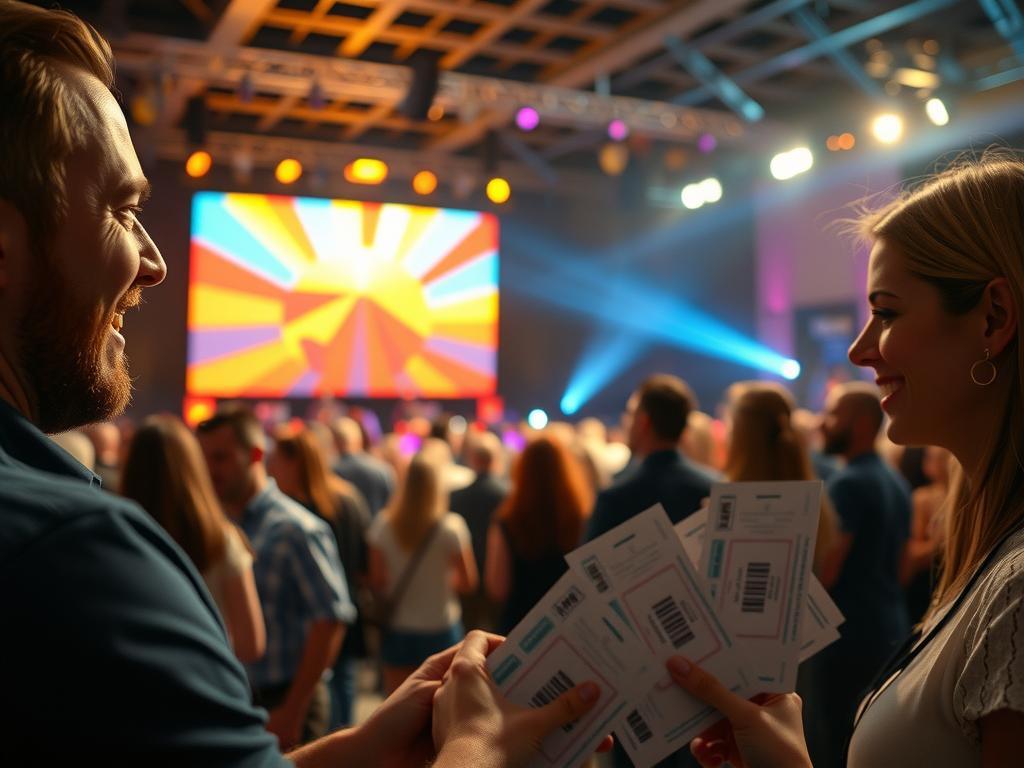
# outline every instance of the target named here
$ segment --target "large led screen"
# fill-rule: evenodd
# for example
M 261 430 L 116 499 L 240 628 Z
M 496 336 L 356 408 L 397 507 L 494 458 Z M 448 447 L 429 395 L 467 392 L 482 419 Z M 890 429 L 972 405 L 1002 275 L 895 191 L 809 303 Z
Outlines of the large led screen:
M 451 209 L 286 196 L 201 192 L 193 198 L 188 323 L 187 392 L 194 397 L 313 397 L 317 396 L 469 398 L 495 393 L 498 328 L 498 223 L 492 214 Z

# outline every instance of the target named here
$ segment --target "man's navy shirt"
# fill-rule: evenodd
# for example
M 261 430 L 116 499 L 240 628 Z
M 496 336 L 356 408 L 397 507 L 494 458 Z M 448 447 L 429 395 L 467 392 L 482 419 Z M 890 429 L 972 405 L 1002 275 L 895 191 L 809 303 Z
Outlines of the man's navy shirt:
M 0 400 L 0 673 L 2 687 L 0 757 L 18 755 L 14 764 L 51 764 L 61 753 L 85 764 L 149 766 L 289 766 L 278 751 L 275 738 L 264 730 L 265 712 L 252 706 L 245 673 L 229 647 L 222 621 L 195 567 L 159 525 L 135 504 L 99 490 L 99 480 L 6 403 Z

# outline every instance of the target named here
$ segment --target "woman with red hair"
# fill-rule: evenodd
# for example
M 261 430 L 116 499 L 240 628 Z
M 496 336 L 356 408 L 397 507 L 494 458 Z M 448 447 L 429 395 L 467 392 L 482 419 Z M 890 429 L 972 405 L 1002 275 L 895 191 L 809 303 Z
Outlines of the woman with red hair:
M 514 468 L 512 492 L 496 513 L 488 534 L 485 586 L 490 599 L 504 604 L 498 630 L 506 634 L 516 625 L 566 570 L 564 555 L 580 544 L 593 499 L 578 460 L 560 443 L 542 435 L 527 445 Z

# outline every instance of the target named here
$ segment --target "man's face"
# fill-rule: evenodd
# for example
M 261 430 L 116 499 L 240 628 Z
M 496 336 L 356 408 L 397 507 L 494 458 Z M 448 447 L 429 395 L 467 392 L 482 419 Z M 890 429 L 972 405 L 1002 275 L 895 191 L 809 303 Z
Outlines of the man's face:
M 88 139 L 86 146 L 73 152 L 66 164 L 67 215 L 48 245 L 30 244 L 24 256 L 22 304 L 18 307 L 13 356 L 34 411 L 34 422 L 45 432 L 56 432 L 112 417 L 122 412 L 130 400 L 131 384 L 121 329 L 124 311 L 140 304 L 142 288 L 161 283 L 167 271 L 160 253 L 136 217 L 148 188 L 118 104 L 97 78 L 66 67 L 65 75 L 69 89 L 85 107 L 75 116 Z
M 849 401 L 839 396 L 832 395 L 826 403 L 825 410 L 821 425 L 821 429 L 824 439 L 823 452 L 829 455 L 842 455 L 848 450 L 852 441 L 852 415 Z
M 223 504 L 241 505 L 247 503 L 250 488 L 249 471 L 253 461 L 252 452 L 246 449 L 238 440 L 231 426 L 226 424 L 211 430 L 198 433 L 198 439 L 207 464 L 215 491 Z

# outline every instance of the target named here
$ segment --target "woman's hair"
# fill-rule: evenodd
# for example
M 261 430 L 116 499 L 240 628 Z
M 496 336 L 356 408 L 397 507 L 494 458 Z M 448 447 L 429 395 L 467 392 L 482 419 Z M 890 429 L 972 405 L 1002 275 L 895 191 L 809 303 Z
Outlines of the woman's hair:
M 1005 278 L 1017 304 L 1017 336 L 995 360 L 999 377 L 1008 385 L 1005 401 L 991 403 L 1003 416 L 988 445 L 977 484 L 971 485 L 960 471 L 955 474 L 949 496 L 951 513 L 945 515 L 947 526 L 941 572 L 935 591 L 931 612 L 949 603 L 967 582 L 972 572 L 999 540 L 1024 517 L 1024 481 L 1021 443 L 1024 438 L 1024 383 L 1021 378 L 1024 348 L 1020 341 L 1024 328 L 1024 160 L 1011 150 L 989 150 L 979 160 L 961 161 L 877 210 L 860 216 L 860 232 L 871 240 L 882 240 L 901 254 L 910 273 L 938 288 L 946 311 L 961 316 L 976 306 L 992 279 Z
M 57 226 L 67 214 L 67 197 L 65 185 L 65 165 L 72 152 L 86 145 L 87 137 L 81 115 L 88 108 L 68 85 L 63 67 L 69 67 L 97 77 L 108 88 L 113 85 L 112 58 L 109 45 L 92 27 L 68 12 L 47 10 L 21 2 L 0 2 L 0 111 L 0 198 L 10 201 L 25 218 L 33 242 L 49 243 Z
M 414 551 L 437 520 L 444 514 L 447 501 L 441 482 L 441 467 L 432 456 L 420 452 L 412 457 L 395 498 L 385 511 L 397 542 L 402 549 L 408 552 Z
M 135 433 L 122 471 L 121 494 L 139 503 L 170 535 L 190 557 L 200 572 L 204 572 L 223 558 L 226 544 L 226 526 L 230 524 L 217 500 L 208 471 L 196 438 L 178 418 L 168 415 L 155 415 L 147 418 Z
M 724 473 L 731 482 L 756 481 L 795 481 L 816 479 L 807 448 L 792 423 L 793 402 L 790 394 L 780 386 L 769 382 L 745 382 L 741 389 L 734 389 L 731 415 L 733 424 Z M 822 496 L 814 560 L 817 568 L 821 566 L 836 534 L 835 515 L 826 495 Z
M 315 513 L 327 522 L 333 522 L 338 516 L 338 497 L 350 494 L 353 490 L 348 483 L 329 470 L 324 460 L 319 439 L 308 427 L 296 427 L 289 425 L 281 425 L 272 434 L 277 451 L 297 468 L 298 493 L 301 501 L 310 503 Z
M 589 490 L 583 471 L 568 449 L 559 442 L 546 436 L 541 436 L 528 443 L 518 459 L 512 471 L 513 488 L 510 494 L 497 511 L 497 518 L 504 522 L 513 548 L 527 558 L 552 553 L 566 554 L 580 544 L 585 522 L 593 502 L 593 493 Z

